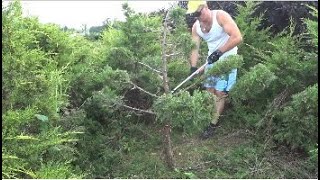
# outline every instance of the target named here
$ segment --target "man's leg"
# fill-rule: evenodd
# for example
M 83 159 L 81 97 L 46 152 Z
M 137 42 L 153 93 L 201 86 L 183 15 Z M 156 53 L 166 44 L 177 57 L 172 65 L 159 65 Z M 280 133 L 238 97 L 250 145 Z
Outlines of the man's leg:
M 218 123 L 219 118 L 222 113 L 224 109 L 226 98 L 228 96 L 226 92 L 216 90 L 213 88 L 207 88 L 208 91 L 214 95 L 216 99 L 215 104 L 216 109 L 216 113 L 215 118 L 214 116 L 211 123 L 215 125 Z
M 227 96 L 228 96 L 226 92 L 215 90 L 216 101 L 215 104 L 216 110 L 216 114 L 212 121 L 212 124 L 216 125 L 218 122 L 220 116 L 223 112 L 224 111 L 225 103 Z
M 225 97 L 224 99 L 222 95 L 223 95 L 223 92 L 215 90 L 214 88 L 207 88 L 207 91 L 211 93 L 215 98 L 216 99 L 214 103 L 215 103 L 216 111 L 216 112 L 213 118 L 212 119 L 211 123 L 209 125 L 204 131 L 201 136 L 202 139 L 206 139 L 212 136 L 213 136 L 214 131 L 217 126 L 218 121 L 219 117 L 222 112 L 224 108 Z

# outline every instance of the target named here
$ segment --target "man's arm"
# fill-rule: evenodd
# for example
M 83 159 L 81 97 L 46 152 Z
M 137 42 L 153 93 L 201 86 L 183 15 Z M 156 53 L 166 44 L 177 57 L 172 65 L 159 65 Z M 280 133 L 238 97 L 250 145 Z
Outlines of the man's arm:
M 217 20 L 224 30 L 230 37 L 224 46 L 220 47 L 219 50 L 223 53 L 227 51 L 228 51 L 241 43 L 243 39 L 240 31 L 237 25 L 230 15 L 226 12 L 222 10 L 219 10 L 216 15 L 217 15 Z
M 192 28 L 192 40 L 196 45 L 196 47 L 192 50 L 190 58 L 190 63 L 191 67 L 197 67 L 197 63 L 199 56 L 200 41 L 200 37 L 199 36 L 196 32 L 196 28 L 195 23 Z

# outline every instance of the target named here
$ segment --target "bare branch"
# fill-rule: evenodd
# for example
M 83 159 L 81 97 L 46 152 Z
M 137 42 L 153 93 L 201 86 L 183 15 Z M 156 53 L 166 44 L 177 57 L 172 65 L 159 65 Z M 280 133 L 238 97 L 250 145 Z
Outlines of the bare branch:
M 161 74 L 162 74 L 162 72 L 156 69 L 155 69 L 148 65 L 141 62 L 137 62 L 140 64 L 155 72 Z
M 134 89 L 138 89 L 143 92 L 149 95 L 155 97 L 159 97 L 157 95 L 149 92 L 140 87 L 132 82 L 128 82 L 135 87 L 132 88 Z
M 182 54 L 179 52 L 177 53 L 167 54 L 164 56 L 169 57 L 178 55 Z
M 145 113 L 155 115 L 155 113 L 151 111 L 147 110 L 140 109 L 129 106 L 122 104 L 120 105 L 128 109 L 136 111 L 143 113 Z

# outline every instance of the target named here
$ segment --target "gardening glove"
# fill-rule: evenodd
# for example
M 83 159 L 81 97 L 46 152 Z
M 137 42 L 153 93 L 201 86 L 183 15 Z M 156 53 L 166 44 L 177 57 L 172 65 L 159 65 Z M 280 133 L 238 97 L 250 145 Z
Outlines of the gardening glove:
M 195 72 L 198 68 L 196 67 L 192 67 L 190 68 L 190 72 L 189 76 Z M 194 76 L 189 80 L 192 81 L 193 81 L 193 80 L 195 76 Z
M 189 75 L 193 74 L 198 68 L 196 67 L 191 67 L 190 70 L 190 74 Z
M 223 53 L 219 50 L 217 50 L 213 52 L 208 58 L 208 64 L 211 64 L 215 62 L 221 57 Z

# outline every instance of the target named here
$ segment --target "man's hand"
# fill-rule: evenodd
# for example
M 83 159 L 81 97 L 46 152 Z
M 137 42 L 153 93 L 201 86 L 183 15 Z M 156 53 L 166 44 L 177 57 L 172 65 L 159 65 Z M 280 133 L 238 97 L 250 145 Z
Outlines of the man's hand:
M 213 52 L 208 58 L 208 64 L 211 64 L 215 62 L 221 57 L 223 53 L 219 50 L 217 50 Z

